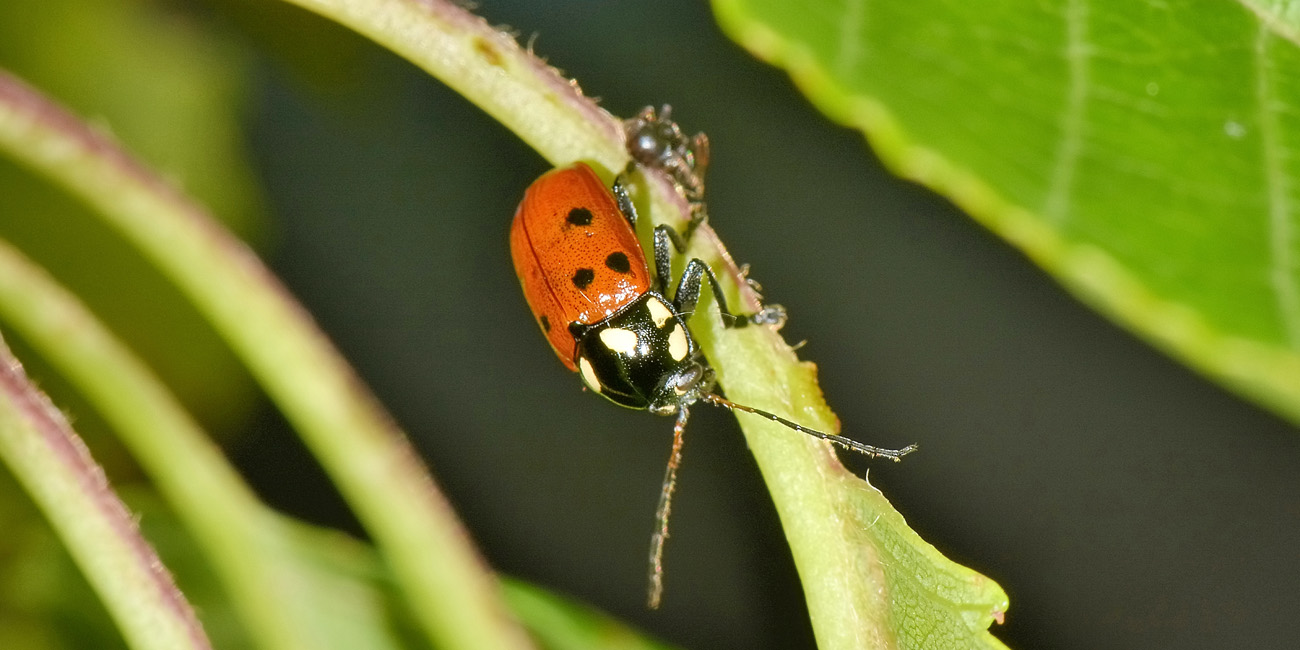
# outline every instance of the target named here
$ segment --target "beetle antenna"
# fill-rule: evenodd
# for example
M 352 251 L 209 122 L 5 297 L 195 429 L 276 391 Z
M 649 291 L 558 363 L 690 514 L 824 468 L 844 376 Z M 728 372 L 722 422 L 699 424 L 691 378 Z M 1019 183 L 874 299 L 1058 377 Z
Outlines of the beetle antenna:
M 862 453 L 870 457 L 881 457 L 890 459 L 897 462 L 904 456 L 918 449 L 918 445 L 912 444 L 900 449 L 886 449 L 864 444 L 845 437 L 808 428 L 769 412 L 733 402 L 716 394 L 706 393 L 700 397 L 705 402 L 732 410 L 737 410 L 761 416 L 799 432 L 828 441 L 848 449 Z
M 674 436 L 670 458 L 666 469 L 656 514 L 656 529 L 653 535 L 649 557 L 649 574 L 648 607 L 657 610 L 660 604 L 663 590 L 663 556 L 665 544 L 668 537 L 668 523 L 671 507 L 671 499 L 675 489 L 677 470 L 681 462 L 684 432 L 689 414 L 685 405 L 679 407 L 677 418 L 674 427 Z

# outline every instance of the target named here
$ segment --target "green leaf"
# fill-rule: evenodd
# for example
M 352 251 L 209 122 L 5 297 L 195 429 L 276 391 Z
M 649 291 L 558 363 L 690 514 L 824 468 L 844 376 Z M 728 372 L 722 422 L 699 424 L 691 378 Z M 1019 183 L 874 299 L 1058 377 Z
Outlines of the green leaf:
M 522 581 L 504 577 L 505 597 L 514 612 L 531 632 L 535 640 L 543 650 L 670 650 L 670 646 L 649 639 L 605 614 Z
M 767 0 L 714 0 L 723 29 L 758 56 L 785 68 L 813 102 L 833 119 L 864 131 L 882 159 L 894 169 L 945 194 L 985 225 L 1017 246 L 1084 300 L 1190 365 L 1300 422 L 1300 184 L 1296 179 L 1300 124 L 1291 106 L 1300 101 L 1300 54 L 1294 41 L 1298 14 L 1285 3 L 1096 2 L 1010 3 L 821 1 L 812 6 Z
M 265 538 L 277 540 L 278 578 L 295 582 L 296 597 L 284 603 L 285 614 L 315 625 L 306 647 L 319 647 L 374 650 L 426 648 L 387 569 L 371 546 L 338 532 L 306 524 L 286 517 L 271 516 Z M 27 617 L 17 630 L 0 628 L 0 639 L 47 639 L 44 646 L 8 645 L 2 647 L 45 648 L 124 648 L 106 616 L 89 595 L 86 583 L 47 529 L 35 525 L 22 533 L 12 576 L 0 573 L 0 587 L 21 585 L 10 598 Z M 603 613 L 518 579 L 502 578 L 508 604 L 544 650 L 672 650 L 668 646 L 649 639 Z M 217 647 L 249 647 L 249 640 L 239 634 L 223 590 L 205 562 L 204 553 L 180 522 L 151 491 L 127 490 L 124 497 L 141 518 L 143 531 L 157 543 L 160 555 L 176 570 L 177 580 L 203 614 Z
M 391 579 L 371 547 L 340 532 L 308 525 L 264 509 L 255 520 L 257 564 L 270 567 L 268 579 L 272 580 L 278 601 L 271 607 L 298 631 L 296 637 L 276 639 L 275 648 L 294 648 L 399 650 L 425 648 Z M 137 495 L 131 502 L 141 508 L 149 519 L 143 529 L 158 543 L 160 552 L 175 566 L 180 584 L 201 604 L 204 595 L 214 603 L 224 622 L 234 623 L 229 591 L 220 589 L 204 553 L 186 529 L 152 495 Z
M 342 533 L 306 524 L 286 517 L 275 517 L 265 537 L 277 539 L 279 560 L 285 563 L 284 574 L 293 573 L 300 585 L 298 602 L 285 603 L 305 618 L 310 618 L 319 628 L 319 636 L 330 639 L 330 648 L 424 648 L 418 628 L 402 601 L 396 582 L 374 548 Z M 544 650 L 671 650 L 668 646 L 650 640 L 607 615 L 517 579 L 502 578 L 507 604 Z M 149 528 L 177 525 L 160 511 L 161 522 Z M 197 549 L 188 549 L 187 554 L 197 554 Z
M 294 580 L 296 597 L 283 604 L 289 614 L 314 625 L 313 640 L 326 639 L 329 648 L 378 650 L 428 648 L 403 602 L 395 580 L 373 547 L 342 533 L 308 524 L 286 517 L 273 515 L 264 520 L 268 525 L 263 538 L 274 541 L 272 553 L 281 564 L 277 572 L 281 580 Z M 667 646 L 651 640 L 605 614 L 522 581 L 503 577 L 506 601 L 543 650 L 672 650 Z M 174 565 L 188 592 L 192 591 L 184 578 L 197 573 L 202 579 L 194 602 L 201 603 L 204 595 L 214 598 L 215 582 L 194 564 L 202 562 L 200 549 L 153 495 L 135 493 L 130 500 L 147 518 L 146 532 L 159 541 L 160 552 Z

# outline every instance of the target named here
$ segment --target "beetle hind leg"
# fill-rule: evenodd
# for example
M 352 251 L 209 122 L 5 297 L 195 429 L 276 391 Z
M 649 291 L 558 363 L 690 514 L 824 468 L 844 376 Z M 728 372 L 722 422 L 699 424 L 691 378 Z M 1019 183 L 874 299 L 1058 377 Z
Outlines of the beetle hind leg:
M 678 312 L 686 316 L 693 312 L 698 302 L 703 282 L 707 280 L 714 293 L 724 325 L 728 327 L 743 327 L 750 324 L 782 326 L 786 319 L 786 311 L 782 306 L 774 304 L 765 306 L 755 314 L 734 314 L 729 310 L 723 291 L 712 269 L 700 259 L 690 259 L 670 298 Z M 672 282 L 671 259 L 672 252 L 682 253 L 686 247 L 685 239 L 668 225 L 659 225 L 654 230 L 654 254 L 658 288 L 664 292 Z

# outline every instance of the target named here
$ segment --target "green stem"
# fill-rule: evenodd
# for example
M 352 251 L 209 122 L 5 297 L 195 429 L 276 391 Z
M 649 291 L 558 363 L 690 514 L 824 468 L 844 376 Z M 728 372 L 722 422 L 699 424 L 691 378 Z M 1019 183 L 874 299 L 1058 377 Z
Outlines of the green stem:
M 0 147 L 83 199 L 136 246 L 184 291 L 240 355 L 316 455 L 384 553 L 420 624 L 435 644 L 452 648 L 522 648 L 530 645 L 502 604 L 496 583 L 408 441 L 305 312 L 253 254 L 198 207 L 128 155 L 104 134 L 94 131 L 11 76 L 0 74 Z
M 6 345 L 0 339 L 0 455 L 41 508 L 108 609 L 130 646 L 139 650 L 207 649 L 211 646 L 192 609 L 149 544 L 140 535 L 131 516 L 62 414 L 32 385 Z

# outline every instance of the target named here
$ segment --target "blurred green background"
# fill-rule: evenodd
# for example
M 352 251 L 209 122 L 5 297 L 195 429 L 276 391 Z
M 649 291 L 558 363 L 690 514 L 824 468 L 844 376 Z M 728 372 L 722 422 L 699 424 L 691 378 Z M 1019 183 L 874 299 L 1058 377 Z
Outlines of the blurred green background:
M 823 388 L 850 436 L 885 447 L 920 442 L 922 451 L 897 465 L 844 457 L 885 493 L 919 533 L 951 557 L 999 581 L 1012 599 L 1000 637 L 1017 648 L 1295 647 L 1299 642 L 1300 437 L 1294 427 L 1225 393 L 1083 307 L 1017 253 L 924 189 L 890 177 L 856 134 L 821 119 L 780 72 L 756 62 L 720 35 L 705 4 L 675 0 L 649 3 L 485 0 L 476 10 L 494 24 L 511 27 L 617 116 L 667 101 L 686 130 L 707 132 L 714 146 L 708 194 L 712 223 L 735 256 L 792 315 L 784 335 L 820 367 Z M 506 232 L 522 190 L 549 166 L 508 132 L 412 66 L 329 23 L 288 6 L 254 0 L 17 0 L 0 9 L 0 63 L 106 127 L 208 204 L 255 244 L 413 437 L 493 566 L 591 602 L 673 643 L 693 648 L 813 648 L 796 574 L 757 471 L 729 414 L 696 409 L 675 504 L 664 609 L 644 609 L 644 563 L 672 422 L 616 408 L 589 394 L 560 366 L 528 317 L 507 254 Z M 133 253 L 56 193 L 0 161 L 0 235 L 17 241 L 82 294 L 160 367 L 212 429 L 269 503 L 304 519 L 361 533 L 313 461 L 202 324 Z M 117 483 L 139 480 L 88 411 L 36 362 L 32 371 L 73 415 Z M 0 606 L 15 606 L 25 582 L 0 575 Z M 11 487 L 3 487 L 3 513 L 19 509 Z M 0 554 L 18 558 L 12 536 Z

